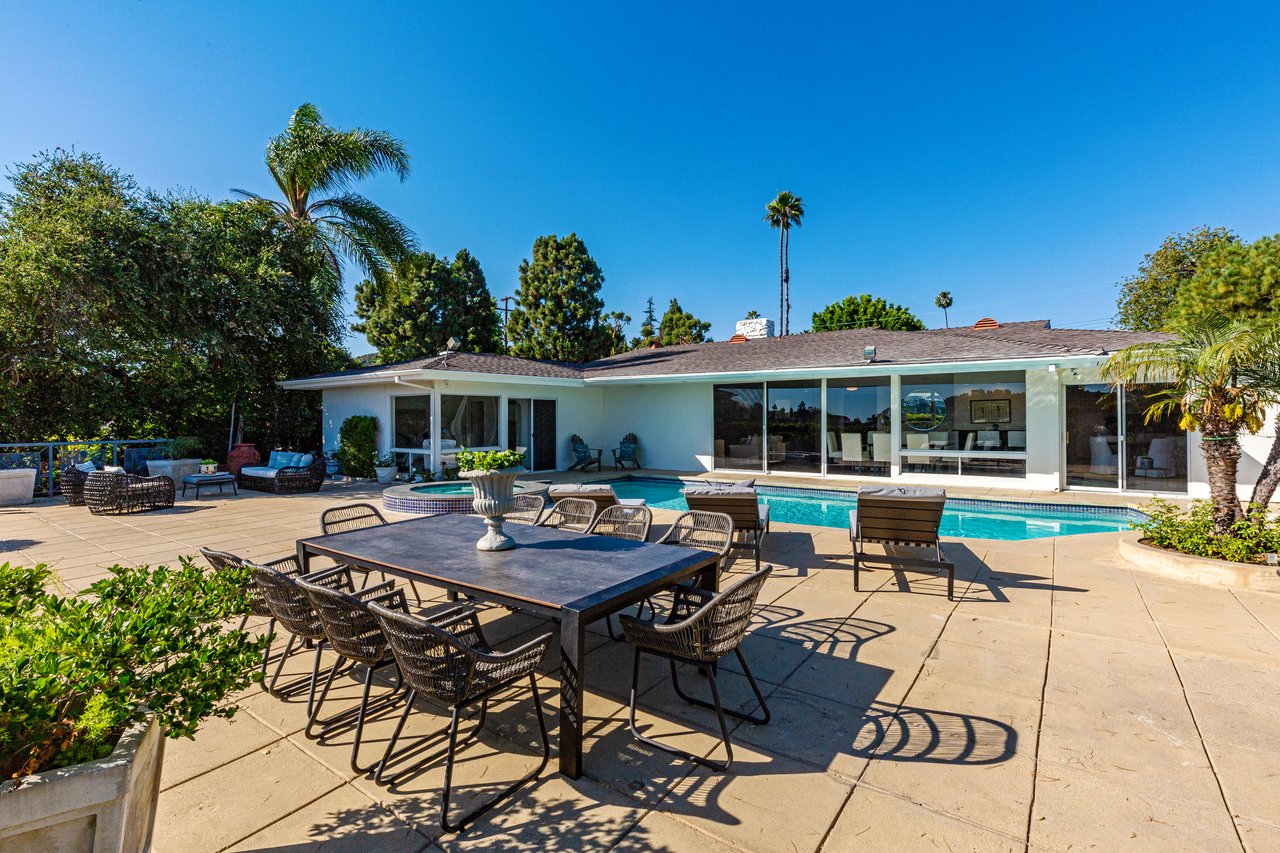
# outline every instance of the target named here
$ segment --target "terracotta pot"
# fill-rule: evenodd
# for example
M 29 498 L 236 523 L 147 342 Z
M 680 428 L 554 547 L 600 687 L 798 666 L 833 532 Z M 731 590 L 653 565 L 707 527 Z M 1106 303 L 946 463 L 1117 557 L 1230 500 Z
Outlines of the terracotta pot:
M 238 475 L 242 467 L 259 465 L 261 457 L 254 444 L 250 443 L 236 443 L 228 454 L 227 463 L 229 471 L 234 475 Z
M 484 551 L 500 551 L 515 548 L 515 542 L 510 536 L 504 533 L 502 527 L 505 513 L 514 507 L 514 484 L 516 476 L 525 470 L 521 466 L 493 471 L 478 470 L 463 472 L 459 476 L 470 481 L 475 495 L 473 506 L 476 513 L 483 516 L 488 529 L 485 535 L 476 544 L 476 549 Z

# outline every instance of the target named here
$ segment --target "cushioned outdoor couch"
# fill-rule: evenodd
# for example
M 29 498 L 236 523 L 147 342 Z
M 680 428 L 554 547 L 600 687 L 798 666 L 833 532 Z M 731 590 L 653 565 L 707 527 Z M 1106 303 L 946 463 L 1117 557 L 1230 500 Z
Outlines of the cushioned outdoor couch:
M 319 491 L 326 473 L 326 461 L 321 453 L 299 453 L 284 451 L 272 451 L 266 466 L 248 466 L 241 468 L 238 479 L 240 488 L 279 494 L 287 494 Z

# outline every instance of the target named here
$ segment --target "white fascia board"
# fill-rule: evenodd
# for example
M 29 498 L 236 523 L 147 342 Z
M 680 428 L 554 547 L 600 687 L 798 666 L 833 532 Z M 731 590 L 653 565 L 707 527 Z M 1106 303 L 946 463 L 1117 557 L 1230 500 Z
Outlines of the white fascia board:
M 779 380 L 797 378 L 839 377 L 928 374 L 977 370 L 1024 369 L 1086 366 L 1098 364 L 1106 360 L 1105 355 L 1071 355 L 997 360 L 917 363 L 903 364 L 887 362 L 874 362 L 834 367 L 813 367 L 735 372 L 714 372 L 612 377 L 589 377 L 584 380 L 587 385 L 673 383 L 695 381 L 745 381 L 767 379 Z
M 514 385 L 544 385 L 568 387 L 585 387 L 582 379 L 563 377 L 546 377 L 458 371 L 413 369 L 377 371 L 349 376 L 318 377 L 281 381 L 277 383 L 280 387 L 290 390 L 315 390 L 372 384 L 447 381 L 454 381 Z

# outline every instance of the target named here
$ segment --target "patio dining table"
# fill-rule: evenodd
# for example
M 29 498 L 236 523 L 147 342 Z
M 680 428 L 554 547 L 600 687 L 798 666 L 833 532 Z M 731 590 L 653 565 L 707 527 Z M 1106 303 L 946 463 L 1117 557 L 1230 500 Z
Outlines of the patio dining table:
M 559 732 L 559 765 L 561 773 L 575 780 L 582 775 L 583 711 L 587 625 L 677 583 L 691 579 L 700 588 L 716 590 L 718 555 L 690 548 L 639 542 L 533 526 L 511 524 L 504 527 L 518 547 L 504 552 L 479 552 L 474 544 L 487 530 L 481 518 L 453 514 L 424 517 L 363 529 L 297 540 L 297 557 L 305 573 L 312 557 L 327 557 L 338 562 L 434 586 L 483 601 L 510 606 L 560 621 L 561 701 Z

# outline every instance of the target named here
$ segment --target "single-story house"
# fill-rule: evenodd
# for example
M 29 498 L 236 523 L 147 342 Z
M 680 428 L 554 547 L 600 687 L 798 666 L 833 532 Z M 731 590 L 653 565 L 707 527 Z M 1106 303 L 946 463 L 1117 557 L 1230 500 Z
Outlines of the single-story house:
M 403 468 L 438 471 L 458 448 L 523 448 L 530 470 L 565 470 L 573 460 L 568 437 L 575 434 L 608 454 L 628 432 L 638 435 L 643 467 L 689 472 L 774 473 L 816 478 L 884 478 L 893 482 L 1045 490 L 1079 489 L 1208 496 L 1198 436 L 1179 429 L 1174 418 L 1145 421 L 1151 387 L 1114 388 L 1100 380 L 1099 367 L 1112 352 L 1159 337 L 1132 331 L 1056 329 L 1047 321 L 999 323 L 985 319 L 972 327 L 913 331 L 858 329 L 774 337 L 767 321 L 746 322 L 729 341 L 642 349 L 583 364 L 459 352 L 284 381 L 284 388 L 322 391 L 324 447 L 335 449 L 342 420 L 357 413 L 378 417 L 380 451 L 396 453 Z M 1268 434 L 1247 440 L 1240 481 L 1250 484 L 1271 442 Z

